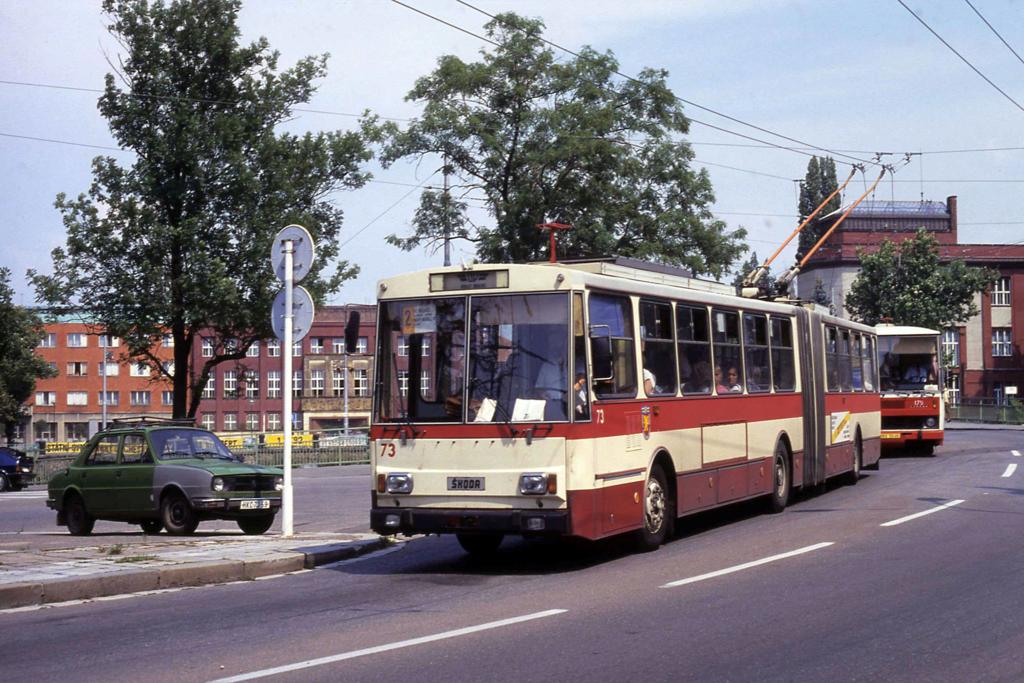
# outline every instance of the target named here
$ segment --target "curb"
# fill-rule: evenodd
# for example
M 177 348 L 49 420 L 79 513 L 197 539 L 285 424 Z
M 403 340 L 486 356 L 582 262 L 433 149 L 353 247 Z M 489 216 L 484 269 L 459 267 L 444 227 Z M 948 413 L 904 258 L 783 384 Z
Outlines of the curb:
M 165 589 L 226 583 L 297 571 L 356 557 L 387 547 L 390 541 L 384 537 L 370 540 L 300 548 L 287 554 L 260 560 L 245 560 L 233 559 L 190 563 L 167 567 L 114 571 L 83 577 L 14 583 L 0 585 L 0 609 L 24 607 Z

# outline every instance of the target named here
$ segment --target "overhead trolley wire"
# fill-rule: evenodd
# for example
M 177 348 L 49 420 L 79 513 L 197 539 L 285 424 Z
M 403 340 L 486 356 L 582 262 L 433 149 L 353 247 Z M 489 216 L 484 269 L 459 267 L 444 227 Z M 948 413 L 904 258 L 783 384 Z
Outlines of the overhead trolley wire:
M 983 73 L 958 51 L 954 48 L 944 39 L 902 0 L 895 0 L 946 47 L 958 57 L 978 75 L 1024 113 L 1024 107 Z
M 1024 58 L 1015 50 L 980 12 L 972 3 L 970 0 L 965 0 L 965 2 L 986 25 L 1022 64 L 1024 64 Z

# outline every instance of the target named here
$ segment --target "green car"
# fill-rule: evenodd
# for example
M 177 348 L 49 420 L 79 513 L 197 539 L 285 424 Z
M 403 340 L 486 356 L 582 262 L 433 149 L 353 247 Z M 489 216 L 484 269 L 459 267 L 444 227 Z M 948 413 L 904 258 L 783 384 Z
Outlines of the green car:
M 70 466 L 52 477 L 48 484 L 47 506 L 57 511 L 57 525 L 66 525 L 72 535 L 89 535 L 97 519 L 121 521 L 140 525 L 145 533 L 158 533 L 162 527 L 171 535 L 193 534 L 200 521 L 214 519 L 233 519 L 245 534 L 262 534 L 270 528 L 281 505 L 283 474 L 281 469 L 243 463 L 210 431 L 167 421 L 159 422 L 135 421 L 125 425 L 115 422 L 111 427 L 93 437 Z

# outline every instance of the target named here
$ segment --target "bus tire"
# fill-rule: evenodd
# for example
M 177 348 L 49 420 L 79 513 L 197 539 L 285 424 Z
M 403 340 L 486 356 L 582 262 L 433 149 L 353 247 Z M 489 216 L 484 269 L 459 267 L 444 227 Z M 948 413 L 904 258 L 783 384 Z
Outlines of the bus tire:
M 784 442 L 780 440 L 776 447 L 773 459 L 773 477 L 772 490 L 769 496 L 767 508 L 770 513 L 780 513 L 787 507 L 791 489 L 791 470 L 789 462 L 789 452 Z
M 847 475 L 846 480 L 849 485 L 855 485 L 859 482 L 863 461 L 863 452 L 861 436 L 859 430 L 855 437 L 853 447 L 853 468 Z
M 674 518 L 674 507 L 663 469 L 660 465 L 654 465 L 646 481 L 642 495 L 643 503 L 643 524 L 638 536 L 638 544 L 641 551 L 649 551 L 657 549 L 666 539 Z
M 927 457 L 932 457 L 935 453 L 935 447 L 934 443 L 928 442 L 926 443 L 922 443 L 918 448 L 920 454 Z
M 471 555 L 479 557 L 488 556 L 494 554 L 500 545 L 504 536 L 500 533 L 478 534 L 471 534 L 457 533 L 456 537 L 459 543 L 464 550 Z

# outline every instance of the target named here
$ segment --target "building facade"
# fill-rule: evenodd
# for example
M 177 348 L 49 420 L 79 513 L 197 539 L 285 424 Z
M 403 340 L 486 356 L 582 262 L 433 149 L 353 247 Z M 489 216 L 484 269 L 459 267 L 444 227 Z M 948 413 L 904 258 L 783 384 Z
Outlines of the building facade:
M 953 195 L 944 202 L 927 201 L 909 202 L 866 201 L 856 208 L 809 261 L 797 279 L 797 292 L 802 298 L 812 299 L 817 289 L 831 302 L 838 315 L 849 316 L 844 304 L 846 294 L 859 272 L 858 249 L 872 254 L 886 240 L 897 242 L 912 238 L 920 228 L 927 230 L 938 242 L 941 262 L 964 260 L 968 265 L 992 268 L 1000 274 L 991 290 L 975 296 L 979 314 L 958 327 L 943 331 L 943 354 L 948 364 L 947 383 L 951 399 L 991 399 L 1001 401 L 1018 390 L 1024 390 L 1024 244 L 977 244 L 962 242 L 958 233 L 957 198 Z M 834 214 L 820 219 L 828 226 L 837 218 Z

